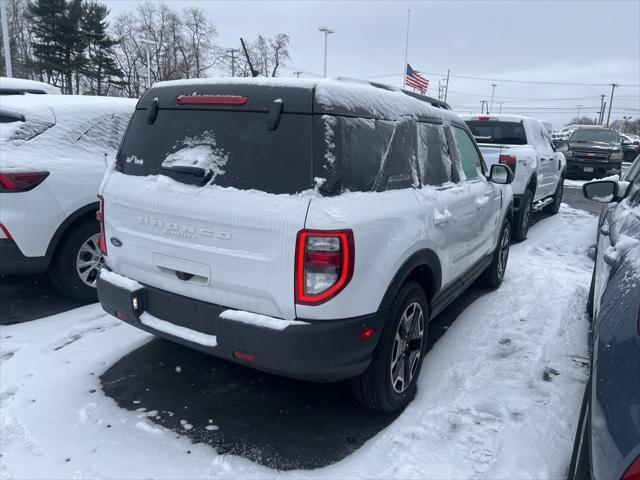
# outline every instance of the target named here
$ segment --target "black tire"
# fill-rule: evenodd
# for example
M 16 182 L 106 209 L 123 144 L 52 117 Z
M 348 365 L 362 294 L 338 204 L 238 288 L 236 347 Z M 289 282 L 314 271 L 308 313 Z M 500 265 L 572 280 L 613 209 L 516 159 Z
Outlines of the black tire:
M 571 459 L 567 477 L 567 480 L 584 480 L 591 479 L 590 470 L 589 447 L 590 421 L 589 423 L 590 409 L 590 404 L 589 400 L 591 391 L 591 381 L 589 380 L 586 385 L 579 417 Z
M 81 247 L 92 238 L 99 234 L 99 224 L 95 221 L 87 221 L 77 226 L 63 238 L 58 246 L 49 271 L 49 276 L 56 288 L 66 295 L 80 301 L 97 301 L 97 294 L 95 286 L 91 287 L 81 279 L 77 266 Z M 96 272 L 93 268 L 87 280 L 95 279 Z M 83 251 L 82 256 L 88 256 L 88 252 Z M 93 256 L 90 261 L 87 257 L 87 261 L 95 262 Z M 101 255 L 98 261 L 102 261 Z
M 563 196 L 564 184 L 564 176 L 561 176 L 558 183 L 556 190 L 554 194 L 552 203 L 551 203 L 543 208 L 543 212 L 549 214 L 553 215 L 557 214 L 560 208 Z
M 527 237 L 528 231 L 531 224 L 533 209 L 533 194 L 528 188 L 523 195 L 520 208 L 515 216 L 512 232 L 513 239 L 517 241 L 524 241 Z
M 496 248 L 493 255 L 493 261 L 482 274 L 480 278 L 481 283 L 486 286 L 494 289 L 499 287 L 503 280 L 508 260 L 510 243 L 510 233 L 511 227 L 509 221 L 505 220 L 502 227 Z
M 428 302 L 424 292 L 420 285 L 414 282 L 408 282 L 399 291 L 392 305 L 379 342 L 373 354 L 372 360 L 367 370 L 361 375 L 351 380 L 352 389 L 355 399 L 362 405 L 372 410 L 382 412 L 392 412 L 403 408 L 411 402 L 417 391 L 416 383 L 419 376 L 426 349 L 429 318 Z M 400 335 L 403 329 L 400 325 L 405 313 L 417 304 L 421 308 L 423 332 L 420 345 L 415 340 L 404 343 L 396 338 L 396 334 Z M 393 356 L 397 358 L 398 371 L 403 371 L 403 379 L 409 371 L 414 372 L 406 384 L 397 378 L 395 384 L 393 380 L 394 374 L 392 370 Z M 411 323 L 410 333 L 419 333 L 413 325 L 421 325 L 417 315 Z M 406 349 L 401 351 L 404 345 L 413 347 L 408 354 Z M 405 364 L 405 358 L 409 370 L 400 368 Z M 420 353 L 415 361 L 416 353 Z
M 593 322 L 594 306 L 595 286 L 596 272 L 595 265 L 594 267 L 589 292 L 586 305 L 586 310 L 588 314 Z

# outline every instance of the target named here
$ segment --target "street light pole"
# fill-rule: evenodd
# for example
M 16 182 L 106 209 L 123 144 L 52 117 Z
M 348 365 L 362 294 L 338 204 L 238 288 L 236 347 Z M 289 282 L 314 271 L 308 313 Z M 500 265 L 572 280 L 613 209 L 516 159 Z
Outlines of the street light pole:
M 318 31 L 324 32 L 324 64 L 323 77 L 327 77 L 327 53 L 328 35 L 331 34 L 335 33 L 335 30 L 333 30 L 325 26 L 321 27 L 319 27 Z
M 502 108 L 502 104 L 503 106 L 504 102 L 498 102 L 499 108 L 499 113 L 501 113 Z
M 490 106 L 490 110 L 492 113 L 493 109 L 493 104 L 495 89 L 497 85 L 498 84 L 493 83 L 492 85 L 491 83 L 492 89 L 492 93 Z M 489 111 L 486 113 L 490 113 Z
M 6 77 L 12 78 L 12 66 L 8 30 L 8 22 L 6 10 L 6 0 L 0 0 L 0 13 L 1 19 L 2 33 L 4 52 L 6 73 Z
M 626 133 L 627 131 L 627 129 L 628 121 L 632 119 L 632 117 L 630 116 L 623 116 L 624 122 L 625 120 L 624 127 L 624 132 L 622 133 Z
M 579 120 L 580 116 L 580 113 L 581 107 L 584 105 L 580 104 L 575 106 L 578 108 L 577 113 L 577 117 Z

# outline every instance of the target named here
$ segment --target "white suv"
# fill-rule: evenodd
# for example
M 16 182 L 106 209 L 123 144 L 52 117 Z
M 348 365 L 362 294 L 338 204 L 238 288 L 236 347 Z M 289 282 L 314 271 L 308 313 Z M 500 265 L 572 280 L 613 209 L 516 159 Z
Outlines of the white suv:
M 260 79 L 159 82 L 140 100 L 120 150 L 115 170 L 106 176 L 101 190 L 105 265 L 98 279 L 98 296 L 105 311 L 137 327 L 225 359 L 281 375 L 320 382 L 352 379 L 357 400 L 371 408 L 387 412 L 400 408 L 411 400 L 425 350 L 429 321 L 481 274 L 493 288 L 502 282 L 509 250 L 512 193 L 510 168 L 495 164 L 490 174 L 464 122 L 438 102 L 406 92 L 354 81 Z
M 124 131 L 135 107 L 135 100 L 100 97 L 26 94 L 2 97 L 0 110 L 0 275 L 40 273 L 48 270 L 55 285 L 69 295 L 82 300 L 96 299 L 95 282 L 102 258 L 96 243 L 99 229 L 96 217 L 98 206 L 96 195 L 108 162 L 113 162 Z

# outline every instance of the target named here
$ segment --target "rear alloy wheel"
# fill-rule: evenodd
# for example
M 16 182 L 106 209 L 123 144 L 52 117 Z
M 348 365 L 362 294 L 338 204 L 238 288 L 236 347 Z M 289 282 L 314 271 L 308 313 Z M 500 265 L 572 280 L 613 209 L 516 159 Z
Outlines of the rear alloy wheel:
M 49 276 L 56 287 L 70 297 L 83 301 L 93 301 L 97 300 L 96 282 L 99 271 L 104 263 L 104 259 L 100 250 L 98 241 L 99 235 L 99 227 L 96 221 L 87 221 L 77 227 L 61 240 L 49 271 Z
M 361 375 L 352 380 L 352 390 L 359 403 L 372 410 L 384 412 L 391 412 L 405 407 L 413 398 L 417 390 L 416 385 L 426 348 L 429 314 L 427 299 L 420 285 L 414 282 L 409 282 L 401 288 L 390 310 L 390 315 L 386 323 L 368 369 Z
M 550 214 L 552 215 L 557 214 L 560 208 L 563 196 L 564 184 L 564 177 L 560 177 L 556 190 L 553 197 L 553 201 L 548 205 L 543 208 L 544 213 Z
M 508 261 L 511 239 L 510 229 L 511 230 L 509 221 L 504 221 L 499 240 L 493 255 L 493 260 L 492 262 L 483 273 L 481 277 L 481 282 L 488 287 L 493 288 L 499 287 L 504 278 Z
M 532 221 L 533 207 L 533 195 L 531 191 L 527 189 L 521 200 L 521 206 L 515 217 L 513 233 L 513 239 L 517 241 L 524 241 L 527 237 L 528 231 Z

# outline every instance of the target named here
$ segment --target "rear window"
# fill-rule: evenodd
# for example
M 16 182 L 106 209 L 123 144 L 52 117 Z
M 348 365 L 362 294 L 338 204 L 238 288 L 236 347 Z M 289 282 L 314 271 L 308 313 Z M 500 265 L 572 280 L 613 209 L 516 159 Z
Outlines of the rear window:
M 172 176 L 171 168 L 190 167 L 200 167 L 212 175 L 209 184 L 246 190 L 254 189 L 277 194 L 293 194 L 313 188 L 311 137 L 311 115 L 283 114 L 276 130 L 269 130 L 267 124 L 267 113 L 177 109 L 173 110 L 159 110 L 154 124 L 148 124 L 146 110 L 136 110 L 118 157 L 118 170 L 129 175 L 154 175 L 161 174 Z
M 524 127 L 521 122 L 494 121 L 468 120 L 466 123 L 478 143 L 504 144 L 519 145 L 525 145 L 528 143 Z

